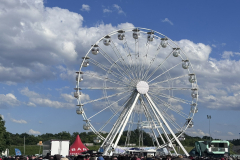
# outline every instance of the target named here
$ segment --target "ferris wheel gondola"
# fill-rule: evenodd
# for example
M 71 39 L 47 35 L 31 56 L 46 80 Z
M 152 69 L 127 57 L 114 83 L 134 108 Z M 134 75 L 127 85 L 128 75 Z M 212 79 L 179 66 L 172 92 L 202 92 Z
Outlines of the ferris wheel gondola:
M 91 46 L 89 50 L 83 58 L 79 71 L 76 76 L 76 86 L 74 96 L 78 102 L 76 113 L 82 115 L 85 122 L 83 130 L 92 130 L 97 136 L 96 142 L 102 141 L 101 147 L 104 148 L 104 155 L 111 155 L 118 144 L 123 131 L 127 129 L 127 139 L 131 136 L 130 132 L 135 128 L 140 128 L 143 130 L 150 130 L 152 136 L 158 148 L 172 146 L 174 142 L 178 143 L 186 155 L 189 155 L 179 140 L 187 129 L 193 127 L 193 120 L 194 114 L 198 112 L 197 104 L 198 94 L 197 78 L 189 59 L 179 45 L 168 37 L 156 31 L 144 28 L 131 28 L 114 31 L 102 37 Z M 103 136 L 104 129 L 109 130 L 107 136 Z M 86 99 L 86 94 L 90 94 L 90 98 Z M 173 146 L 174 152 L 177 153 Z

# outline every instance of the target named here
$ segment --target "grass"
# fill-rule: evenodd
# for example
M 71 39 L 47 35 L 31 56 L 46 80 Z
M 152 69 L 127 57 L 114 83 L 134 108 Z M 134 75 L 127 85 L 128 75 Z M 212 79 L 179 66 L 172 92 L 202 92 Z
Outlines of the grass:
M 41 151 L 40 148 L 40 146 L 34 145 L 26 145 L 25 148 L 25 155 L 32 155 L 39 154 L 39 151 L 40 149 L 40 155 L 42 152 L 42 148 L 41 146 Z M 9 147 L 9 154 L 11 155 L 15 155 L 15 148 L 18 148 L 21 152 L 23 156 L 24 153 L 24 147 L 22 146 L 13 146 L 13 145 Z

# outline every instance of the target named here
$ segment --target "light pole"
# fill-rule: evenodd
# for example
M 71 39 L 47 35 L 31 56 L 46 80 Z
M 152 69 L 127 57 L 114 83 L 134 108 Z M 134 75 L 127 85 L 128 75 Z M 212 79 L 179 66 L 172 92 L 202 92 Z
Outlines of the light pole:
M 207 115 L 207 119 L 209 119 L 209 131 L 210 141 L 211 141 L 210 128 L 210 123 L 211 115 Z

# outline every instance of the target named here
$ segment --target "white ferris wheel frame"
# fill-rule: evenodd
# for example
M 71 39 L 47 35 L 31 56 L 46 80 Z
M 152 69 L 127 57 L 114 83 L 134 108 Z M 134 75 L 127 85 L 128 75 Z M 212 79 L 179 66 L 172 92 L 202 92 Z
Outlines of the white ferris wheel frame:
M 84 57 L 79 70 L 75 89 L 79 96 L 77 97 L 79 109 L 80 107 L 83 111 L 82 114 L 84 121 L 88 124 L 90 128 L 103 142 L 101 146 L 105 148 L 103 155 L 112 155 L 113 151 L 116 147 L 121 136 L 127 124 L 135 106 L 138 100 L 139 100 L 142 106 L 143 106 L 144 114 L 149 123 L 151 123 L 152 128 L 153 136 L 156 141 L 158 148 L 166 147 L 168 145 L 173 146 L 172 142 L 176 141 L 186 155 L 189 155 L 179 140 L 179 139 L 189 126 L 192 123 L 193 117 L 196 112 L 193 112 L 188 122 L 182 130 L 180 134 L 176 135 L 168 124 L 164 115 L 164 111 L 159 111 L 159 108 L 155 104 L 156 100 L 164 105 L 168 105 L 161 101 L 161 99 L 151 94 L 151 92 L 141 94 L 134 90 L 129 90 L 119 93 L 108 96 L 107 94 L 107 90 L 117 89 L 122 90 L 130 89 L 127 87 L 120 87 L 116 88 L 112 87 L 107 87 L 106 82 L 107 80 L 100 77 L 93 77 L 104 80 L 104 85 L 102 88 L 96 87 L 80 87 L 82 69 L 85 61 L 88 60 L 88 56 L 91 52 L 95 45 L 97 45 L 104 40 L 106 36 L 111 36 L 119 33 L 120 30 L 116 30 L 99 39 L 96 43 L 92 46 Z M 119 72 L 116 76 L 125 76 L 122 74 L 125 74 L 131 78 L 131 76 L 135 77 L 140 79 L 140 75 L 145 78 L 146 81 L 150 82 L 154 80 L 167 72 L 178 65 L 178 64 L 167 70 L 160 75 L 148 81 L 151 77 L 163 64 L 172 54 L 174 50 L 170 53 L 168 55 L 162 63 L 149 75 L 148 74 L 152 66 L 148 66 L 148 67 L 145 73 L 141 73 L 142 71 L 141 66 L 136 66 L 132 68 L 126 65 L 124 69 L 118 66 L 118 62 L 123 63 L 122 59 L 120 52 L 116 51 L 112 48 L 115 53 L 119 52 L 120 56 L 117 60 L 111 60 L 112 64 L 110 68 L 106 69 L 103 64 L 99 64 L 94 60 L 90 62 L 106 71 L 108 75 L 112 70 L 110 69 L 114 66 L 123 73 Z M 91 118 L 97 115 L 107 109 L 111 109 L 111 106 L 118 102 L 129 95 L 128 100 L 123 104 L 123 108 L 121 114 L 117 113 L 120 111 L 113 111 L 114 114 L 110 117 L 109 121 L 118 114 L 119 116 L 117 120 L 108 134 L 106 138 L 102 136 L 100 132 L 103 127 L 98 131 L 94 127 L 91 123 Z M 107 107 L 88 118 L 84 111 L 83 105 L 90 103 L 95 102 L 103 99 L 107 99 L 108 103 Z M 126 32 L 131 32 L 135 29 L 138 29 L 140 33 L 146 34 L 148 30 L 149 31 L 154 33 L 154 37 L 159 38 L 166 38 L 176 46 L 172 46 L 168 43 L 172 48 L 174 47 L 180 49 L 181 53 L 187 58 L 181 59 L 189 61 L 189 66 L 193 72 L 192 64 L 191 64 L 183 50 L 173 41 L 164 35 L 156 31 L 147 28 L 133 27 L 135 28 L 121 29 Z M 104 93 L 104 97 L 86 102 L 81 104 L 80 91 L 83 89 L 91 89 L 95 90 L 102 89 Z M 196 75 L 195 76 L 195 81 L 192 85 L 192 89 L 197 91 L 197 97 L 190 103 L 197 105 L 198 95 L 198 91 Z M 121 94 L 125 96 L 109 105 L 108 98 Z M 187 90 L 190 88 L 184 88 L 173 87 L 169 88 L 160 88 L 167 90 Z M 157 139 L 157 136 L 153 130 L 155 128 L 164 144 L 160 144 Z M 143 97 L 147 100 L 149 107 L 146 107 L 145 103 L 141 97 Z M 105 59 L 108 55 L 99 47 L 102 53 L 102 55 L 105 54 Z M 128 71 L 134 68 L 134 72 L 140 74 L 138 75 Z M 156 85 L 159 83 L 163 83 L 164 81 L 156 82 L 150 85 Z M 166 129 L 172 134 L 172 138 L 167 134 Z M 165 81 L 173 80 L 179 78 L 178 76 L 174 78 L 168 79 Z M 167 143 L 163 138 L 161 133 L 164 133 Z M 120 86 L 119 82 L 109 79 L 114 83 L 118 83 Z M 168 97 L 168 95 L 162 94 L 162 97 Z M 129 83 L 129 80 L 128 85 L 134 87 L 133 84 Z M 175 153 L 177 153 L 174 147 L 172 147 Z M 169 106 L 170 110 L 175 110 L 174 109 Z M 191 74 L 188 67 L 187 68 L 188 72 Z M 185 74 L 179 77 L 185 77 Z M 126 38 L 124 43 L 128 43 L 127 42 Z M 157 120 L 156 124 L 153 119 Z M 155 100 L 150 97 L 153 96 Z M 180 112 L 179 112 L 179 114 L 185 114 Z M 159 50 L 161 47 L 159 44 Z M 158 129 L 160 127 L 161 132 Z M 117 48 L 113 43 L 114 47 Z M 126 86 L 125 84 L 122 86 Z M 181 101 L 185 101 L 181 99 Z M 135 50 L 136 53 L 136 47 Z

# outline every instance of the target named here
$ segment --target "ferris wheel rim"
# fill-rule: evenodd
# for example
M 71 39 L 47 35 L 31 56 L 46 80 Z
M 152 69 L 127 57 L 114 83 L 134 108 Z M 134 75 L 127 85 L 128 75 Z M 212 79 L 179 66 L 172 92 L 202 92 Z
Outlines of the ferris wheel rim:
M 123 29 L 126 31 L 133 31 L 129 29 L 132 29 L 137 28 L 142 30 L 143 29 L 149 30 L 153 31 L 154 30 L 144 28 L 136 27 L 131 27 L 133 28 Z M 112 32 L 111 32 L 108 34 L 107 35 L 111 36 L 117 34 L 117 32 L 120 30 L 116 30 Z M 97 41 L 94 45 L 98 45 L 100 42 L 101 41 L 105 38 L 106 35 L 104 36 Z M 94 46 L 92 46 L 87 53 L 83 59 L 84 60 L 86 60 L 86 58 L 91 51 L 93 47 Z M 83 111 L 83 116 L 85 121 L 89 120 L 88 119 L 85 113 Z M 188 127 L 189 124 L 186 125 L 188 126 L 186 126 L 184 131 L 182 132 L 181 133 L 178 137 L 181 136 Z M 83 63 L 81 63 L 79 71 L 80 72 L 82 71 Z M 169 38 L 168 40 L 169 40 L 174 44 L 177 46 L 179 46 L 176 43 Z M 154 32 L 159 34 L 165 37 L 166 37 L 166 36 L 156 31 L 154 31 Z M 179 47 L 183 54 L 187 57 L 183 50 Z M 189 66 L 192 68 L 193 72 L 194 71 L 191 62 Z M 77 81 L 77 85 L 79 89 L 79 83 L 81 82 Z M 81 101 L 79 97 L 78 101 L 80 101 L 77 103 L 81 104 Z M 91 130 L 92 128 L 95 129 L 90 122 L 89 123 L 92 127 L 91 126 Z M 100 136 L 99 136 L 103 141 L 104 137 Z M 193 112 L 192 117 L 194 117 L 195 112 L 194 114 Z M 94 133 L 96 132 L 97 135 L 98 133 L 96 130 Z M 196 85 L 197 83 L 197 77 L 196 79 Z M 146 32 L 141 31 L 141 32 L 146 33 Z M 105 89 L 107 88 L 103 89 L 103 90 L 107 90 Z

